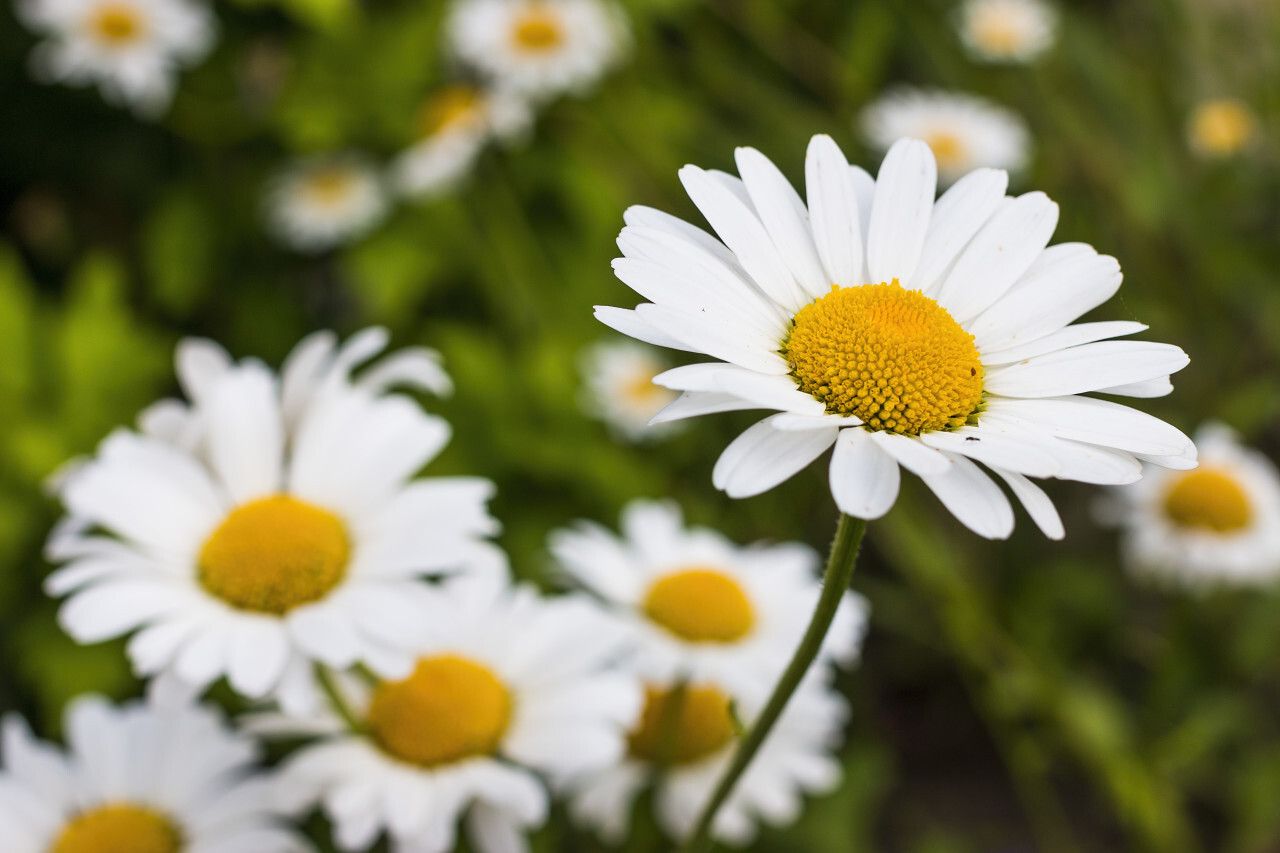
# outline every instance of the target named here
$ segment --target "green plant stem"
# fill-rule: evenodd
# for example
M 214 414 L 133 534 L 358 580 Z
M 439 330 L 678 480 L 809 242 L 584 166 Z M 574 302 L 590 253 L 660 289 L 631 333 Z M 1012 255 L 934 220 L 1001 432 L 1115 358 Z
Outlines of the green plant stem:
M 820 597 L 806 632 L 763 711 L 750 728 L 701 813 L 692 835 L 681 849 L 685 853 L 700 853 L 710 848 L 712 826 L 717 813 L 767 737 L 818 654 L 852 576 L 867 522 L 841 514 L 828 558 Z
M 361 733 L 366 730 L 363 722 L 349 707 L 338 690 L 330 672 L 322 664 L 316 664 L 315 671 L 317 682 L 335 710 L 349 730 L 354 733 Z

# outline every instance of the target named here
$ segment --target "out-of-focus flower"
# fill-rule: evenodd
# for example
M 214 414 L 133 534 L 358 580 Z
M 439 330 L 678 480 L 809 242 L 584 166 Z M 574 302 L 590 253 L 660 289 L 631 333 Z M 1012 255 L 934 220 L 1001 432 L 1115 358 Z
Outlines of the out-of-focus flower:
M 1255 138 L 1257 129 L 1256 120 L 1249 106 L 1240 100 L 1232 98 L 1221 98 L 1202 102 L 1196 106 L 1188 122 L 1188 139 L 1192 150 L 1204 157 L 1219 158 L 1232 156 L 1249 146 Z
M 289 167 L 272 181 L 266 199 L 268 221 L 272 231 L 283 244 L 297 251 L 309 253 L 324 251 L 364 235 L 382 221 L 389 208 L 387 194 L 378 172 L 359 155 L 339 154 L 309 158 Z
M 685 528 L 679 507 L 669 502 L 634 501 L 623 511 L 621 539 L 597 524 L 581 521 L 576 528 L 557 531 L 550 538 L 551 553 L 572 578 L 622 613 L 636 628 L 638 656 L 645 672 L 663 682 L 710 680 L 727 687 L 736 695 L 765 700 L 799 644 L 819 597 L 818 555 L 800 543 L 740 547 L 709 528 Z M 866 604 L 859 596 L 847 591 L 823 646 L 822 666 L 834 660 L 847 665 L 856 657 L 865 625 Z
M 250 739 L 230 731 L 212 709 L 176 701 L 131 702 L 116 708 L 93 696 L 76 699 L 66 710 L 65 723 L 70 755 L 34 739 L 22 719 L 9 714 L 3 722 L 3 769 L 0 773 L 0 828 L 6 853 L 179 853 L 185 851 L 276 853 L 303 853 L 311 849 L 289 830 L 277 809 L 270 779 L 252 772 L 258 748 Z
M 50 595 L 68 595 L 59 622 L 76 640 L 90 643 L 136 631 L 127 649 L 139 676 L 168 673 L 199 689 L 225 675 L 234 689 L 251 699 L 272 695 L 293 709 L 315 705 L 314 661 L 342 669 L 362 662 L 386 677 L 403 677 L 412 669 L 412 655 L 401 646 L 420 620 L 410 598 L 420 575 L 501 569 L 504 557 L 486 538 L 498 530 L 485 508 L 494 486 L 478 478 L 413 478 L 449 441 L 449 425 L 407 396 L 388 392 L 390 385 L 408 385 L 439 393 L 450 387 L 433 351 L 412 348 L 381 360 L 353 379 L 351 371 L 386 347 L 386 331 L 371 328 L 339 348 L 333 334 L 319 333 L 303 341 L 286 361 L 281 377 L 253 358 L 235 364 L 220 346 L 205 340 L 185 340 L 178 348 L 176 367 L 190 404 L 166 400 L 142 413 L 140 433 L 119 429 L 56 484 L 69 514 L 51 536 L 47 556 L 61 566 L 46 582 Z
M 1130 569 L 1147 577 L 1170 580 L 1193 586 L 1206 586 L 1218 583 L 1268 583 L 1280 578 L 1280 475 L 1272 462 L 1257 451 L 1241 445 L 1233 432 L 1222 424 L 1209 424 L 1197 431 L 1196 442 L 1200 452 L 1200 467 L 1185 471 L 1150 470 L 1140 482 L 1116 490 L 1107 505 L 1108 514 L 1123 527 L 1123 550 Z
M 607 70 L 621 60 L 629 46 L 629 25 L 623 9 L 611 0 L 455 0 L 447 24 L 453 52 L 488 78 L 495 86 L 541 99 L 567 93 L 580 93 L 590 88 Z
M 1006 538 L 1014 527 L 1013 511 L 1003 491 L 975 463 L 985 464 L 1009 485 L 1047 536 L 1062 537 L 1062 524 L 1049 498 L 1027 477 L 1050 477 L 1119 485 L 1140 478 L 1139 458 L 1169 467 L 1194 466 L 1193 442 L 1171 425 L 1126 406 L 1080 395 L 1095 392 L 1146 398 L 1170 392 L 1169 375 L 1189 363 L 1181 349 L 1164 343 L 1107 341 L 1146 329 L 1135 322 L 1069 323 L 1113 296 L 1122 281 L 1118 263 L 1080 242 L 1049 247 L 1059 208 L 1041 192 L 1006 199 L 1007 173 L 984 168 L 967 175 L 935 202 L 935 159 L 924 142 L 902 139 L 888 151 L 876 180 L 848 162 L 829 136 L 811 141 L 806 166 L 808 207 L 774 164 L 753 148 L 737 149 L 742 179 L 689 166 L 680 171 L 685 188 L 722 240 L 660 211 L 638 207 L 628 210 L 614 272 L 650 302 L 631 310 L 597 306 L 598 320 L 648 343 L 707 354 L 717 360 L 675 368 L 655 381 L 686 393 L 658 417 L 667 420 L 738 409 L 775 410 L 729 445 L 712 470 L 713 484 L 736 498 L 771 490 L 833 447 L 829 486 L 841 512 L 867 520 L 883 516 L 897 500 L 901 466 L 918 475 L 960 521 L 986 538 Z
M 580 365 L 584 381 L 583 407 L 588 413 L 600 419 L 627 441 L 638 442 L 655 439 L 669 434 L 673 424 L 649 424 L 650 419 L 676 398 L 678 393 L 653 383 L 653 378 L 670 366 L 652 347 L 627 341 L 609 341 L 597 343 L 584 350 Z
M 969 172 L 980 167 L 998 168 L 1017 173 L 1024 169 L 1029 159 L 1031 146 L 1025 122 L 1020 116 L 1004 107 L 974 95 L 903 87 L 893 90 L 867 106 L 860 116 L 861 129 L 868 142 L 883 152 L 901 138 L 921 139 L 930 147 L 936 161 L 938 181 L 945 186 Z
M 411 196 L 429 196 L 448 190 L 469 172 L 482 149 L 491 140 L 508 141 L 527 131 L 533 120 L 533 112 L 522 96 L 466 84 L 452 84 L 436 91 L 423 104 L 417 124 L 417 140 L 397 158 L 392 167 L 393 184 L 400 193 Z
M 17 14 L 31 29 L 48 35 L 48 40 L 39 44 L 31 56 L 32 72 L 39 80 L 79 85 L 97 83 L 105 99 L 112 103 L 130 106 L 139 114 L 153 116 L 164 112 L 172 99 L 178 69 L 198 62 L 210 51 L 216 37 L 216 22 L 206 5 L 198 0 L 19 0 Z
M 971 56 L 980 61 L 994 63 L 1027 63 L 1053 45 L 1058 16 L 1052 6 L 1042 0 L 968 0 L 959 8 L 957 23 L 961 40 Z

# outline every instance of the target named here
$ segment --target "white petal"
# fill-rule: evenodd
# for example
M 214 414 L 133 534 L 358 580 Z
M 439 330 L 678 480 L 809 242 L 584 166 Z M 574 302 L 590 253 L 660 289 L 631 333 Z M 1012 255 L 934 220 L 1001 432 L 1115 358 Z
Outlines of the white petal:
M 180 341 L 175 352 L 176 369 L 181 386 L 188 399 L 199 402 L 214 382 L 231 368 L 232 361 L 226 350 L 211 340 L 200 338 L 187 338 Z
M 1002 434 L 997 428 L 967 427 L 953 432 L 935 432 L 922 434 L 921 440 L 926 444 L 937 449 L 963 455 L 993 467 L 1001 467 L 1038 477 L 1051 477 L 1059 473 L 1062 467 L 1054 456 L 1037 443 L 1008 434 Z
M 729 394 L 696 391 L 685 392 L 678 398 L 660 411 L 650 419 L 649 424 L 657 424 L 710 414 L 759 408 L 757 404 Z
M 891 509 L 897 497 L 900 483 L 899 463 L 861 428 L 840 430 L 830 465 L 831 490 L 838 508 L 845 514 L 868 520 L 881 517 Z
M 695 352 L 699 350 L 654 327 L 638 315 L 634 310 L 610 306 L 597 306 L 594 307 L 594 317 L 605 325 L 623 334 L 646 343 L 672 349 Z
M 752 426 L 726 447 L 713 469 L 713 484 L 734 498 L 747 497 L 762 493 L 788 479 L 823 453 L 835 440 L 838 429 L 834 426 L 824 430 L 781 431 L 774 428 L 770 417 Z
M 1012 533 L 1014 522 L 1013 510 L 1004 494 L 995 483 L 972 462 L 963 456 L 947 453 L 953 467 L 945 474 L 924 476 L 922 480 L 961 523 L 981 536 L 990 539 L 1005 539 Z
M 738 148 L 735 153 L 736 163 L 756 211 L 782 257 L 797 281 L 810 297 L 818 298 L 829 291 L 831 282 L 819 258 L 805 205 L 792 185 L 770 160 L 754 148 Z
M 1044 491 L 1021 474 L 993 466 L 992 470 L 1003 478 L 1022 503 L 1033 520 L 1042 532 L 1050 539 L 1059 540 L 1064 539 L 1065 531 L 1061 519 L 1055 507 Z
M 1163 376 L 1143 381 L 1097 389 L 1098 393 L 1108 394 L 1138 398 L 1156 398 L 1166 396 L 1174 391 L 1169 376 Z
M 1168 344 L 1134 341 L 1103 341 L 1067 349 L 990 371 L 984 381 L 984 389 L 989 393 L 1009 397 L 1039 398 L 1071 395 L 1166 376 L 1183 368 L 1190 360 L 1180 348 Z
M 988 411 L 1016 419 L 1060 437 L 1137 453 L 1157 455 L 1180 455 L 1193 444 L 1189 438 L 1174 427 L 1157 418 L 1132 408 L 1109 401 L 1077 396 L 1017 400 L 992 397 L 988 402 Z
M 918 476 L 946 473 L 951 467 L 950 461 L 938 451 L 926 445 L 917 437 L 910 437 L 885 431 L 870 432 L 870 438 L 905 468 Z
M 954 260 L 995 211 L 1003 199 L 1008 183 L 1008 175 L 1004 170 L 983 168 L 973 171 L 961 178 L 938 199 L 934 207 L 919 264 L 911 279 L 911 287 L 932 296 L 943 275 Z
M 762 373 L 783 374 L 789 372 L 789 367 L 777 352 L 781 341 L 768 338 L 743 327 L 724 322 L 722 318 L 689 313 L 650 303 L 637 305 L 636 313 L 649 324 L 682 342 L 683 348 L 709 355 Z
M 245 697 L 252 699 L 260 699 L 282 678 L 290 649 L 283 626 L 276 619 L 247 617 L 242 619 L 232 640 L 228 665 L 228 677 L 232 688 Z
M 208 420 L 207 437 L 210 462 L 235 503 L 243 503 L 279 492 L 282 485 L 284 442 L 283 425 L 274 376 L 265 366 L 250 362 L 227 374 L 214 385 L 204 410 Z
M 904 139 L 894 144 L 886 154 L 875 184 L 875 193 L 870 214 L 866 252 L 870 283 L 889 282 L 896 278 L 905 287 L 912 282 L 928 230 L 936 191 L 936 164 L 930 148 L 923 141 Z
M 811 139 L 806 159 L 806 190 L 813 235 L 817 250 L 828 276 L 828 283 L 845 287 L 863 285 L 863 243 L 858 201 L 853 174 L 846 159 L 832 138 L 826 135 L 816 135 Z
M 979 347 L 983 364 L 988 367 L 1014 363 L 1082 344 L 1135 334 L 1148 328 L 1145 324 L 1129 321 L 1101 321 L 1073 325 L 1023 344 L 995 352 L 989 352 Z

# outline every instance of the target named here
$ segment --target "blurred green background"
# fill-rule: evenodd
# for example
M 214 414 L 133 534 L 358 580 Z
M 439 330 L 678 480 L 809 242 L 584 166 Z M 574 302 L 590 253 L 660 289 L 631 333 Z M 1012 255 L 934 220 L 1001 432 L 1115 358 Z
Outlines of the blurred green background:
M 34 38 L 0 10 L 0 702 L 54 734 L 64 700 L 83 690 L 136 695 L 119 643 L 80 649 L 60 633 L 43 593 L 41 545 L 58 512 L 41 486 L 50 473 L 158 397 L 177 393 L 170 357 L 181 335 L 204 335 L 275 364 L 309 330 L 387 324 L 395 346 L 423 343 L 442 350 L 458 392 L 435 408 L 455 425 L 455 439 L 434 472 L 473 472 L 496 480 L 503 541 L 520 575 L 546 580 L 545 534 L 579 516 L 614 524 L 620 507 L 634 496 L 676 496 L 693 518 L 741 540 L 798 539 L 823 549 L 836 519 L 820 465 L 763 497 L 735 503 L 712 489 L 709 472 L 721 448 L 756 417 L 749 412 L 703 419 L 658 445 L 628 447 L 580 411 L 579 349 L 615 335 L 592 320 L 591 305 L 636 302 L 608 269 L 624 207 L 643 202 L 699 222 L 674 173 L 685 162 L 731 170 L 735 145 L 757 146 L 799 182 L 808 137 L 830 132 L 854 161 L 874 171 L 879 156 L 861 146 L 853 124 L 861 107 L 894 82 L 981 93 L 1025 115 L 1035 143 L 1032 166 L 1013 189 L 1043 189 L 1063 206 L 1056 241 L 1083 240 L 1122 261 L 1126 286 L 1097 317 L 1139 320 L 1193 356 L 1172 397 L 1138 404 L 1189 432 L 1205 419 L 1223 418 L 1275 459 L 1280 446 L 1280 5 L 1272 0 L 1162 0 L 1065 3 L 1057 47 L 1031 67 L 975 66 L 960 48 L 946 1 L 631 0 L 635 54 L 589 97 L 562 99 L 543 110 L 528 144 L 487 150 L 470 179 L 448 198 L 400 207 L 363 241 L 317 258 L 292 255 L 266 237 L 259 208 L 264 181 L 294 155 L 358 147 L 386 159 L 407 143 L 422 93 L 449 75 L 440 47 L 441 3 L 418 0 L 221 0 L 221 41 L 210 59 L 184 75 L 174 109 L 160 122 L 140 122 L 89 91 L 32 83 L 25 66 Z M 889 518 L 872 525 L 854 586 L 871 600 L 874 615 L 861 668 L 842 679 L 856 710 L 845 750 L 846 785 L 810 806 L 798 827 L 766 834 L 756 849 L 933 853 L 1036 850 L 1280 851 L 1280 592 L 1221 592 L 1193 596 L 1135 585 L 1118 566 L 1115 537 L 1092 518 L 1096 488 L 1049 483 L 1068 527 L 1065 543 L 1046 542 L 1024 515 L 1010 543 L 985 543 L 962 529 L 913 481 Z M 1226 94 L 1247 102 L 1259 118 L 1259 143 L 1233 158 L 1207 162 L 1190 152 L 1184 126 L 1197 101 Z M 542 849 L 596 849 L 560 828 L 539 837 Z

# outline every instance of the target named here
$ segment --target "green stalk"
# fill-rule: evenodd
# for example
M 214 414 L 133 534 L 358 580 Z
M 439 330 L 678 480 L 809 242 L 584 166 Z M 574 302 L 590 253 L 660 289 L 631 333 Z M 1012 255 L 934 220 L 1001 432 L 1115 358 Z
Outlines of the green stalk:
M 366 727 L 363 722 L 347 705 L 333 680 L 330 672 L 324 665 L 317 663 L 314 668 L 318 684 L 343 722 L 352 733 L 363 733 Z

